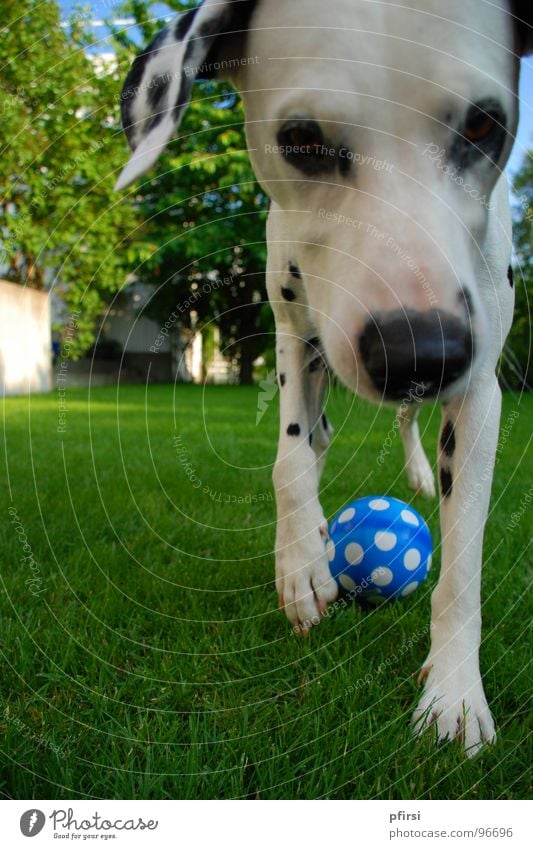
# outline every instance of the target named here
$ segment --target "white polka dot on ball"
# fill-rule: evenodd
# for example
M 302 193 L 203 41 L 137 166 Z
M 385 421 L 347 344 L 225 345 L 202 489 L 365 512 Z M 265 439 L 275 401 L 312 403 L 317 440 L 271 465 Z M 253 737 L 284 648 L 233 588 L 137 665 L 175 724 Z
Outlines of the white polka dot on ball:
M 385 567 L 379 567 L 371 572 L 371 578 L 373 582 L 376 586 L 383 587 L 388 585 L 392 582 L 394 577 L 393 573 L 389 568 Z
M 364 598 L 369 602 L 376 605 L 383 604 L 388 600 L 383 596 L 378 595 L 377 592 L 371 593 L 365 594 Z
M 356 565 L 360 563 L 363 559 L 364 555 L 364 551 L 361 545 L 357 543 L 349 543 L 346 547 L 344 552 L 347 562 L 352 565 Z
M 429 555 L 427 563 L 427 568 L 428 572 L 431 568 L 432 564 L 432 555 Z
M 387 510 L 391 504 L 387 500 L 383 499 L 374 499 L 369 502 L 369 506 L 372 510 L 379 511 Z
M 338 520 L 339 523 L 344 523 L 349 521 L 354 518 L 356 512 L 355 508 L 351 507 L 343 511 L 339 517 Z
M 392 550 L 395 546 L 397 542 L 397 538 L 396 534 L 390 532 L 382 531 L 378 531 L 375 535 L 374 541 L 377 548 L 382 551 L 388 551 Z
M 401 592 L 401 596 L 405 597 L 409 595 L 415 591 L 419 585 L 419 582 L 415 581 L 413 581 L 406 585 Z
M 340 584 L 348 591 L 353 591 L 356 589 L 356 585 L 352 578 L 346 574 L 342 574 L 339 578 Z
M 327 555 L 329 562 L 333 561 L 335 557 L 335 545 L 333 541 L 334 540 L 329 539 L 326 544 L 326 549 Z
M 418 518 L 412 511 L 408 510 L 403 510 L 401 513 L 401 517 L 405 523 L 418 527 L 420 523 Z
M 404 565 L 406 569 L 411 571 L 417 568 L 421 561 L 421 555 L 419 551 L 414 548 L 410 548 L 405 554 L 403 559 Z

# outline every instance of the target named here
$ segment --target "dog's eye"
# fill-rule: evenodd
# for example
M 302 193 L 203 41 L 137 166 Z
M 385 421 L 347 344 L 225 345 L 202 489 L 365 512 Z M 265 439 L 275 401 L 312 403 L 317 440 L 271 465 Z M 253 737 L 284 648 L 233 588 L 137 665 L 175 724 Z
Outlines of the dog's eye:
M 307 174 L 312 175 L 335 169 L 337 158 L 336 149 L 327 143 L 319 126 L 314 120 L 294 120 L 284 124 L 278 134 L 279 151 L 290 164 Z
M 459 128 L 449 156 L 461 169 L 466 169 L 478 163 L 489 162 L 496 164 L 501 156 L 506 136 L 506 116 L 501 104 L 495 99 L 487 99 L 471 106 L 466 114 L 463 125 Z
M 282 132 L 285 143 L 293 148 L 295 152 L 305 156 L 320 156 L 324 142 L 323 136 L 317 124 L 313 122 L 309 122 L 305 124 L 297 124 L 286 126 Z
M 476 107 L 472 107 L 468 113 L 463 133 L 463 136 L 469 141 L 475 144 L 478 144 L 488 139 L 498 125 L 498 116 L 493 113 L 487 112 Z

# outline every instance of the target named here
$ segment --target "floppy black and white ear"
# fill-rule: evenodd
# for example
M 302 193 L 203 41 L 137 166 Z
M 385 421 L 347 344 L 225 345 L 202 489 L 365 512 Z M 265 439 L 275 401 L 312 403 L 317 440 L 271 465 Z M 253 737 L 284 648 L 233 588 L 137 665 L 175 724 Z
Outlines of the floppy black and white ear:
M 517 37 L 519 55 L 524 56 L 529 55 L 533 53 L 533 8 L 531 0 L 512 0 L 511 7 L 511 12 L 513 16 L 515 29 Z
M 134 152 L 118 179 L 115 190 L 123 189 L 149 169 L 155 162 L 178 127 L 189 100 L 196 77 L 210 78 L 209 68 L 203 67 L 221 34 L 230 34 L 233 25 L 242 25 L 242 20 L 250 15 L 251 5 L 249 0 L 204 0 L 202 5 L 173 19 L 135 60 L 126 79 L 121 95 L 121 112 L 123 128 Z

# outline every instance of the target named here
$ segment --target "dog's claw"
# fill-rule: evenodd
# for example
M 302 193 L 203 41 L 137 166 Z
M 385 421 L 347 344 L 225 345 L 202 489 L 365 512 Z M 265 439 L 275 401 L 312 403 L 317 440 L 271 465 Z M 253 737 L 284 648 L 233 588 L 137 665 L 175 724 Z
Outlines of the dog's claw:
M 419 736 L 429 729 L 434 732 L 439 743 L 455 740 L 463 746 L 467 756 L 472 757 L 486 744 L 492 744 L 496 737 L 494 725 L 485 697 L 481 680 L 478 674 L 462 672 L 451 673 L 447 670 L 436 671 L 434 663 L 426 663 L 422 670 L 425 680 L 423 695 L 413 716 L 412 724 L 414 733 Z
M 317 603 L 318 607 L 321 617 L 323 617 L 328 607 L 328 602 L 323 599 L 317 599 Z
M 426 665 L 424 666 L 423 666 L 419 673 L 418 678 L 418 684 L 422 685 L 428 677 L 431 667 L 432 666 Z
M 298 542 L 282 543 L 283 536 L 279 535 L 277 540 L 276 577 L 276 584 L 281 601 L 281 605 L 293 627 L 303 634 L 320 623 L 329 604 L 335 600 L 338 594 L 338 587 L 331 574 L 323 539 L 323 530 L 328 527 L 320 520 L 309 533 L 301 536 Z

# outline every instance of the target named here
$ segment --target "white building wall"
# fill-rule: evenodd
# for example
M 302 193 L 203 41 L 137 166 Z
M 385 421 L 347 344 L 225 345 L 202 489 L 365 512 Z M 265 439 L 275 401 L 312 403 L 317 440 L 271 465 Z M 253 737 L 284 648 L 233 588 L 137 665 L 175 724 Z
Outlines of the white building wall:
M 9 395 L 51 391 L 51 335 L 50 302 L 48 294 L 19 285 L 0 280 L 0 395 Z

